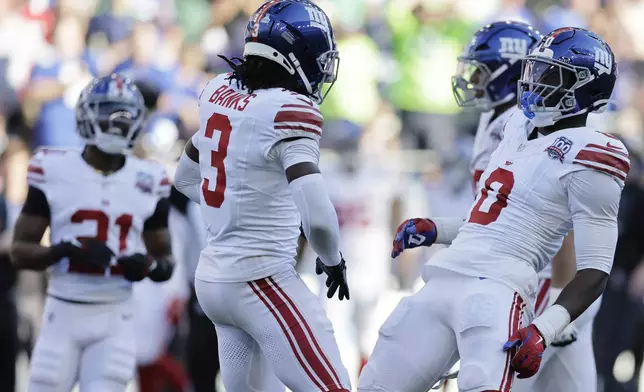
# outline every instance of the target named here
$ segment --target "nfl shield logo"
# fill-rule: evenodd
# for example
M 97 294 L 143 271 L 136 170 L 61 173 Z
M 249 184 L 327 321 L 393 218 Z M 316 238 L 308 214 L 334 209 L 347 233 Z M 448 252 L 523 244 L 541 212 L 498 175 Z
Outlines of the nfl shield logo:
M 143 172 L 138 172 L 136 176 L 136 182 L 135 187 L 144 193 L 151 193 L 154 185 L 154 180 L 153 176 L 147 173 Z
M 553 144 L 544 150 L 548 153 L 550 158 L 557 159 L 561 162 L 563 162 L 565 154 L 570 150 L 572 145 L 572 141 L 565 137 L 561 136 L 556 138 Z

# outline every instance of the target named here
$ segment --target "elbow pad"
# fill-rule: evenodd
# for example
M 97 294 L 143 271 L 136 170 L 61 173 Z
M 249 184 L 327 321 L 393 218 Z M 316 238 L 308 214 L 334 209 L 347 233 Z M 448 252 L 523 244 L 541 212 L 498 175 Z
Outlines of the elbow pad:
M 199 164 L 195 162 L 184 153 L 183 153 L 179 161 L 176 171 L 174 179 L 175 188 L 193 201 L 199 204 L 200 202 L 200 190 L 201 176 Z
M 301 216 L 302 224 L 302 229 L 313 250 L 317 253 L 323 263 L 330 266 L 334 266 L 340 263 L 341 259 L 339 248 L 339 227 L 336 212 L 329 198 L 323 178 L 321 174 L 317 173 L 297 178 L 288 185 Z

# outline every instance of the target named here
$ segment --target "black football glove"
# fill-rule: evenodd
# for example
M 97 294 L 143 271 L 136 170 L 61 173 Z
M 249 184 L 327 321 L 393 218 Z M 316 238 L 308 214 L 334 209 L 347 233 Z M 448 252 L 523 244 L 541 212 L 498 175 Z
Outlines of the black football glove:
M 327 295 L 328 298 L 332 298 L 335 294 L 337 290 L 339 300 L 348 299 L 349 301 L 350 297 L 346 276 L 346 269 L 345 260 L 341 257 L 341 262 L 335 266 L 327 266 L 318 257 L 316 260 L 316 274 L 321 275 L 323 272 L 327 275 L 326 286 L 328 288 Z
M 69 258 L 70 262 L 86 264 L 101 270 L 109 268 L 114 253 L 105 243 L 95 239 L 88 239 L 81 242 L 77 241 L 64 241 L 57 244 L 52 247 L 52 253 L 57 260 L 65 257 Z
M 137 282 L 143 280 L 148 274 L 148 270 L 150 265 L 150 261 L 148 257 L 140 253 L 136 253 L 131 255 L 118 258 L 117 263 L 122 268 L 124 277 L 129 281 L 133 282 Z
M 148 269 L 148 276 L 152 281 L 157 282 L 164 282 L 170 279 L 172 275 L 174 269 L 174 265 L 169 259 L 161 258 L 152 262 Z

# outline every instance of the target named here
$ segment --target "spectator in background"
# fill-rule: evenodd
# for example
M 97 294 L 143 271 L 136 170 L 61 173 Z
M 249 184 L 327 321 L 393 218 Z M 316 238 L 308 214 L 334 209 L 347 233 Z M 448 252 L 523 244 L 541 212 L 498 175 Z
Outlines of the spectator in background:
M 0 391 L 14 391 L 16 383 L 16 359 L 18 348 L 18 319 L 16 306 L 15 289 L 17 276 L 9 258 L 9 249 L 11 234 L 11 221 L 7 201 L 3 191 L 0 195 L 0 321 L 0 366 Z M 7 145 L 7 141 L 4 129 L 5 125 L 4 119 L 0 116 L 0 135 L 5 136 L 0 143 L 0 154 L 4 155 Z M 2 165 L 6 166 L 5 156 L 2 156 Z
M 177 120 L 181 122 L 181 139 L 189 139 L 199 128 L 198 101 L 198 97 L 206 83 L 212 76 L 204 72 L 205 64 L 205 57 L 198 46 L 189 44 L 184 44 L 180 51 L 180 63 L 173 75 L 173 84 L 172 88 L 161 96 L 158 106 L 159 111 L 164 114 L 176 116 Z
M 136 82 L 142 82 L 155 89 L 159 96 L 162 92 L 171 90 L 174 86 L 173 81 L 176 64 L 160 64 L 158 61 L 161 47 L 162 33 L 158 27 L 152 22 L 140 22 L 134 25 L 130 41 L 131 56 L 114 68 L 113 72 L 119 74 Z
M 391 0 L 387 6 L 387 18 L 392 32 L 394 56 L 400 68 L 397 80 L 393 82 L 389 95 L 394 105 L 401 111 L 403 124 L 401 136 L 403 148 L 436 148 L 442 151 L 448 151 L 455 147 L 456 132 L 455 115 L 458 111 L 451 89 L 450 78 L 456 68 L 456 57 L 473 29 L 466 21 L 460 18 L 451 1 L 421 0 Z
M 541 29 L 544 34 L 561 27 L 569 26 L 587 28 L 586 17 L 587 14 L 595 10 L 598 4 L 587 0 L 567 0 L 560 4 L 555 4 L 549 7 L 544 11 L 541 25 Z
M 81 142 L 75 130 L 76 124 L 74 109 L 82 88 L 87 84 L 96 73 L 94 62 L 85 51 L 84 41 L 85 31 L 81 21 L 74 17 L 70 16 L 59 20 L 54 31 L 53 46 L 44 52 L 33 69 L 30 82 L 25 93 L 24 110 L 28 123 L 33 124 L 33 132 L 30 139 L 33 148 L 44 145 L 53 146 L 78 146 Z
M 525 22 L 533 26 L 538 26 L 534 13 L 526 6 L 526 0 L 503 0 L 500 11 L 494 14 L 494 19 L 489 22 L 508 19 L 511 20 L 516 20 Z

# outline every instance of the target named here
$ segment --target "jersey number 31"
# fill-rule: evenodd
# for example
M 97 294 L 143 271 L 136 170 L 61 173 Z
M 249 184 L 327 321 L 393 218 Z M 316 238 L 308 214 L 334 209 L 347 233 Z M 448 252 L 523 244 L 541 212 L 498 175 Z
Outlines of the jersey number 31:
M 472 209 L 470 215 L 469 222 L 483 225 L 487 225 L 497 220 L 503 208 L 507 206 L 508 198 L 514 185 L 514 176 L 511 171 L 501 168 L 496 168 L 485 181 L 484 186 L 481 190 L 481 194 Z
M 211 151 L 211 159 L 210 166 L 217 169 L 216 181 L 214 191 L 210 190 L 210 179 L 205 177 L 202 186 L 202 191 L 205 202 L 209 207 L 220 208 L 224 201 L 226 185 L 226 173 L 224 163 L 227 153 L 232 127 L 230 120 L 227 116 L 219 113 L 214 113 L 209 119 L 206 125 L 205 133 L 205 137 L 212 139 L 215 129 L 221 133 L 219 139 L 217 151 Z

